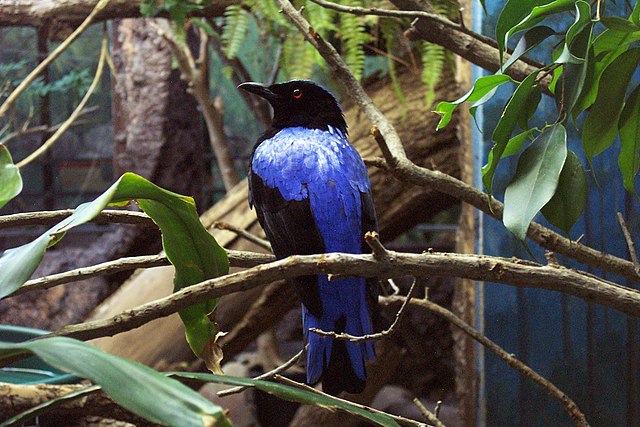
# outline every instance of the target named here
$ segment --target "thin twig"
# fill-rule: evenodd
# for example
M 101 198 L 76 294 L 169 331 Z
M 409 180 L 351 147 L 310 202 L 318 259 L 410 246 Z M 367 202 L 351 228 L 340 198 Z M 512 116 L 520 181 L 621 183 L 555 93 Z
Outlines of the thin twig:
M 65 122 L 57 129 L 53 135 L 49 138 L 39 147 L 27 157 L 17 163 L 17 167 L 21 168 L 27 165 L 37 158 L 53 146 L 58 140 L 72 125 L 79 116 L 89 99 L 100 82 L 104 67 L 108 50 L 108 41 L 106 29 L 103 34 L 102 43 L 99 60 L 94 78 L 83 98 Z
M 435 427 L 446 427 L 437 417 L 437 416 L 429 411 L 416 396 L 412 401 L 415 405 L 420 411 L 424 418 L 429 422 Z
M 261 247 L 270 251 L 272 251 L 272 247 L 268 240 L 259 237 L 239 227 L 233 225 L 226 222 L 220 221 L 216 221 L 210 226 L 213 228 L 230 231 Z
M 364 239 L 371 249 L 373 254 L 376 259 L 385 259 L 389 257 L 389 252 L 383 246 L 378 238 L 378 233 L 373 231 L 369 231 L 364 234 Z
M 6 145 L 13 139 L 28 135 L 40 133 L 49 133 L 54 132 L 62 126 L 64 122 L 51 126 L 42 125 L 31 127 L 23 126 L 22 128 L 16 131 L 12 132 L 8 134 L 0 140 L 0 145 Z M 93 106 L 84 109 L 80 113 L 73 125 L 74 126 L 82 125 L 88 123 L 85 121 L 79 120 L 80 117 L 95 111 L 99 108 L 97 106 Z
M 264 373 L 254 378 L 256 380 L 263 380 L 270 379 L 274 377 L 278 374 L 283 373 L 296 363 L 304 353 L 305 348 L 303 348 L 291 358 L 281 365 L 270 371 Z M 217 392 L 217 396 L 221 397 L 226 396 L 244 391 L 249 387 L 246 386 L 238 386 Z
M 469 325 L 457 316 L 448 310 L 432 302 L 425 299 L 412 299 L 411 305 L 428 310 L 445 319 L 460 329 L 465 333 L 491 351 L 523 375 L 543 387 L 548 393 L 559 401 L 576 424 L 577 426 L 586 427 L 589 425 L 584 415 L 572 399 L 559 389 L 552 383 L 511 354 L 507 352 L 484 335 Z M 385 303 L 396 303 L 406 299 L 403 297 L 384 297 L 380 299 Z
M 330 331 L 326 331 L 315 328 L 309 328 L 309 331 L 324 336 L 329 336 L 337 340 L 345 340 L 356 343 L 379 339 L 387 335 L 392 334 L 404 313 L 409 301 L 411 300 L 417 280 L 414 278 L 411 286 L 404 302 L 396 314 L 393 323 L 385 330 L 381 332 L 362 336 L 356 336 L 344 333 L 337 333 Z
M 392 418 L 401 425 L 419 427 L 426 427 L 426 424 L 403 417 L 391 414 L 363 405 L 334 396 L 330 395 L 305 384 L 300 383 L 285 377 L 276 374 L 273 378 L 277 381 L 293 387 L 335 400 L 336 400 L 349 405 L 354 406 L 372 413 L 379 414 L 383 414 Z M 356 414 L 352 414 L 364 420 L 369 421 Z
M 25 91 L 41 72 L 53 62 L 92 22 L 96 15 L 104 9 L 109 4 L 110 0 L 100 0 L 96 5 L 91 12 L 78 28 L 57 47 L 49 56 L 36 66 L 32 72 L 17 86 L 0 107 L 0 118 L 4 117 L 13 104 L 21 94 Z
M 640 265 L 635 248 L 635 245 L 631 234 L 621 213 L 617 211 L 617 216 L 624 236 L 627 244 L 631 260 L 633 263 L 636 271 L 640 276 Z

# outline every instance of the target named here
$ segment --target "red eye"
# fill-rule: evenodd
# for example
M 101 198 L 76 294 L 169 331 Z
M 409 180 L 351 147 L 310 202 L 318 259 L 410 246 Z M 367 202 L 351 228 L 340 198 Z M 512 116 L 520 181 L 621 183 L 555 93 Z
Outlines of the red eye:
M 299 89 L 294 89 L 292 93 L 294 98 L 296 99 L 300 99 L 302 96 L 302 91 Z

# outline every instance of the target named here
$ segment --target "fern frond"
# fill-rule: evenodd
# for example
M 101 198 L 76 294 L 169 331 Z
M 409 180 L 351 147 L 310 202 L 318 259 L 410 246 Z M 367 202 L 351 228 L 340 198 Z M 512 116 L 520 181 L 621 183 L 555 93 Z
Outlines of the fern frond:
M 439 81 L 446 62 L 446 52 L 444 48 L 435 44 L 427 42 L 422 42 L 420 46 L 422 69 L 421 77 L 422 81 L 425 86 L 425 105 L 429 108 L 432 104 L 435 97 L 435 88 Z
M 296 32 L 290 34 L 285 40 L 283 44 L 282 60 L 281 65 L 282 72 L 286 75 L 288 79 L 307 79 L 311 77 L 314 64 L 316 60 L 315 49 L 305 41 L 304 37 Z
M 241 5 L 231 5 L 226 8 L 224 14 L 225 21 L 221 37 L 223 44 L 224 53 L 229 58 L 234 58 L 238 53 L 243 42 L 245 41 L 249 26 L 249 15 L 243 8 Z
M 397 73 L 393 56 L 391 53 L 395 51 L 395 42 L 397 37 L 401 30 L 400 21 L 393 19 L 384 19 L 384 18 L 379 21 L 379 25 L 381 36 L 385 43 L 385 49 L 387 53 L 386 57 L 388 70 L 394 92 L 403 107 L 403 112 L 402 116 L 404 117 L 406 113 L 406 108 L 408 103 L 397 77 Z
M 346 13 L 339 14 L 339 22 L 338 35 L 342 43 L 342 55 L 353 74 L 357 79 L 361 79 L 364 71 L 365 54 L 364 49 L 364 45 L 371 39 L 365 30 L 365 20 L 361 17 Z M 360 2 L 356 0 L 348 0 L 343 2 L 346 6 L 358 6 Z

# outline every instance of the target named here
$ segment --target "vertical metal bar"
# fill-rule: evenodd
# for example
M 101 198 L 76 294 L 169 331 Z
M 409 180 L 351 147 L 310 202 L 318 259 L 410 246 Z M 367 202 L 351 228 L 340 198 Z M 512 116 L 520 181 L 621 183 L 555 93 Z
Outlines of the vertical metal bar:
M 640 389 L 638 379 L 640 372 L 639 362 L 640 346 L 638 340 L 639 327 L 637 318 L 631 316 L 627 316 L 627 373 L 626 377 L 627 385 L 627 425 L 634 426 L 640 424 L 640 412 L 638 407 L 640 404 Z M 624 214 L 626 218 L 633 218 L 633 205 L 631 195 L 625 191 L 624 196 Z M 633 281 L 627 280 L 626 285 L 630 287 L 635 287 Z
M 527 304 L 527 300 L 525 290 L 521 288 L 517 288 L 516 294 L 518 315 L 518 358 L 525 363 L 528 363 L 529 357 L 529 333 L 528 326 L 529 312 Z M 529 387 L 528 380 L 523 376 L 519 376 L 518 403 L 518 407 L 519 425 L 525 425 L 531 418 L 528 413 L 528 409 L 530 405 L 528 389 Z

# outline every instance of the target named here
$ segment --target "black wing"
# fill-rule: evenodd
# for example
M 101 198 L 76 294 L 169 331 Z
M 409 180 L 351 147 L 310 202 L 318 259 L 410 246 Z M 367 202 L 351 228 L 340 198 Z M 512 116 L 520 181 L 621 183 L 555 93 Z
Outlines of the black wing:
M 373 231 L 378 232 L 378 226 L 376 214 L 371 191 L 370 189 L 367 193 L 361 193 L 362 221 L 362 226 L 361 231 L 363 242 L 362 253 L 370 253 L 371 249 L 368 244 L 364 241 L 364 236 L 366 232 Z M 374 277 L 367 280 L 367 287 L 368 305 L 375 331 L 382 329 L 382 321 L 378 312 L 378 300 L 380 289 L 379 279 Z
M 250 164 L 248 174 L 250 204 L 255 207 L 258 219 L 270 242 L 277 258 L 281 259 L 291 255 L 307 255 L 325 253 L 323 240 L 314 221 L 308 198 L 301 201 L 286 201 L 278 189 L 268 187 L 258 175 L 252 172 Z M 319 293 L 316 275 L 301 276 L 292 281 L 296 288 L 304 305 L 312 314 L 318 318 L 322 316 L 322 305 Z

